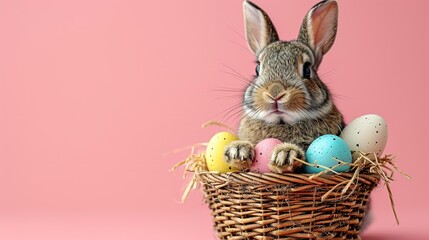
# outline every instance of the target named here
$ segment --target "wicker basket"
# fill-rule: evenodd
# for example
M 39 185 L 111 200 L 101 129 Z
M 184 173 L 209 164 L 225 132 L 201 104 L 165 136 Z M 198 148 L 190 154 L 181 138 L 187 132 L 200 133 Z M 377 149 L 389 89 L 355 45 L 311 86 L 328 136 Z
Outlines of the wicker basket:
M 263 174 L 249 172 L 220 174 L 202 171 L 197 173 L 197 179 L 203 186 L 206 201 L 211 209 L 214 221 L 214 225 L 220 239 L 359 239 L 359 233 L 367 205 L 370 193 L 380 180 L 379 174 L 360 173 L 358 178 L 342 192 L 344 188 L 343 184 L 353 177 L 353 173 L 326 174 L 312 178 L 305 174 L 285 174 L 267 173 Z

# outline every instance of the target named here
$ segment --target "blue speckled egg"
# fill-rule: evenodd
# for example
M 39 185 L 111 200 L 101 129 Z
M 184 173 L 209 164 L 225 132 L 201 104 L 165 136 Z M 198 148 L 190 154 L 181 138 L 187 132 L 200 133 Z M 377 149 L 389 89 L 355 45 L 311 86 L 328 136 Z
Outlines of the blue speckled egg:
M 352 155 L 350 149 L 348 145 L 344 140 L 339 137 L 335 135 L 328 134 L 319 137 L 313 141 L 309 147 L 306 152 L 306 161 L 312 164 L 317 163 L 317 165 L 322 165 L 333 169 L 338 172 L 343 172 L 349 170 L 350 166 L 346 165 L 334 167 L 339 164 L 338 159 L 344 162 L 351 163 L 352 161 Z M 321 167 L 305 166 L 304 171 L 307 173 L 318 173 L 325 170 L 325 169 Z

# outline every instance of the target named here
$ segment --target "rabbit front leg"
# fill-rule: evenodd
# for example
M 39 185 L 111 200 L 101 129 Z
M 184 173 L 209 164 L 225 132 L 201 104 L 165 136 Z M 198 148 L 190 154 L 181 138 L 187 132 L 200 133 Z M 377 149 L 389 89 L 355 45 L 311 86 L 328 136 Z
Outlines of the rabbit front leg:
M 230 143 L 230 144 L 226 146 L 224 154 L 225 160 L 227 163 L 240 171 L 248 171 L 250 168 L 252 164 L 254 157 L 254 148 L 253 144 L 249 141 L 244 141 L 238 140 L 240 141 L 234 141 Z
M 277 173 L 293 173 L 297 171 L 303 164 L 300 162 L 295 160 L 295 158 L 302 159 L 300 160 L 305 160 L 305 154 L 303 149 L 297 145 L 290 143 L 283 143 L 276 146 L 273 150 L 270 161 L 269 166 L 270 170 Z

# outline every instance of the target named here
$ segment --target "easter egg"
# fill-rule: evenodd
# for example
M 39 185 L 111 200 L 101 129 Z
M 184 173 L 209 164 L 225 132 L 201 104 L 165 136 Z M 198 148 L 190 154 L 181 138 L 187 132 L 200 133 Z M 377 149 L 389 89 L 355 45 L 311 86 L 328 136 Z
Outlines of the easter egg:
M 233 134 L 229 132 L 219 132 L 212 137 L 209 142 L 206 149 L 205 156 L 207 167 L 209 171 L 215 171 L 221 173 L 236 171 L 238 170 L 229 165 L 227 163 L 224 159 L 224 151 L 226 146 L 233 141 L 240 139 Z
M 341 136 L 348 145 L 351 151 L 360 151 L 366 153 L 374 153 L 379 157 L 383 152 L 387 142 L 388 132 L 387 125 L 384 119 L 380 116 L 373 114 L 367 114 L 359 117 L 355 119 L 346 126 L 342 132 Z M 355 154 L 352 156 L 356 159 L 359 154 Z M 371 154 L 368 156 L 371 157 Z
M 311 164 L 317 164 L 317 166 L 305 166 L 303 170 L 307 173 L 317 173 L 321 172 L 325 170 L 322 166 L 328 167 L 337 172 L 341 172 L 349 170 L 350 166 L 348 165 L 336 166 L 340 163 L 338 160 L 348 163 L 352 163 L 352 157 L 350 149 L 345 141 L 339 137 L 335 135 L 327 134 L 329 135 L 324 135 L 317 138 L 312 142 L 306 152 L 306 161 Z
M 255 157 L 250 169 L 251 172 L 265 173 L 270 172 L 270 170 L 268 166 L 274 147 L 284 142 L 274 138 L 269 138 L 263 140 L 257 144 L 254 148 L 255 153 Z

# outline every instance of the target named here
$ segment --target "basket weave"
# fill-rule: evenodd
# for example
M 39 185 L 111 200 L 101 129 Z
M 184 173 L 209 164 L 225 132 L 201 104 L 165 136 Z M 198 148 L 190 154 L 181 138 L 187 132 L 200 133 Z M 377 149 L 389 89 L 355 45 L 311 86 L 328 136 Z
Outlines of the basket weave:
M 198 180 L 202 184 L 205 195 L 205 200 L 212 212 L 215 228 L 220 239 L 361 239 L 358 237 L 370 194 L 381 178 L 378 174 L 360 173 L 358 180 L 349 187 L 345 193 L 341 193 L 343 188 L 338 186 L 352 178 L 353 173 L 327 174 L 315 177 L 311 179 L 305 174 L 287 174 L 242 172 L 222 174 L 203 171 L 197 173 Z M 322 196 L 333 189 L 326 197 L 322 202 Z

